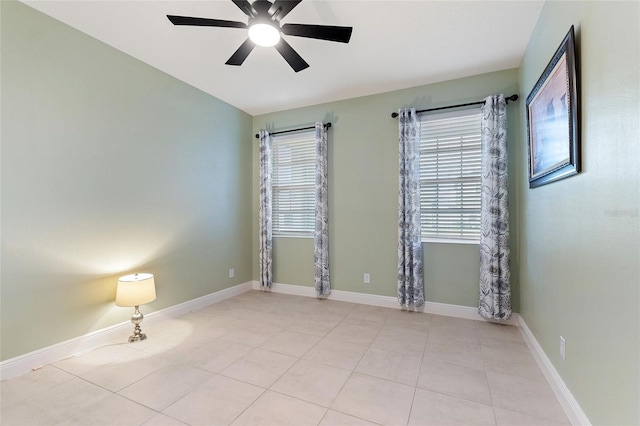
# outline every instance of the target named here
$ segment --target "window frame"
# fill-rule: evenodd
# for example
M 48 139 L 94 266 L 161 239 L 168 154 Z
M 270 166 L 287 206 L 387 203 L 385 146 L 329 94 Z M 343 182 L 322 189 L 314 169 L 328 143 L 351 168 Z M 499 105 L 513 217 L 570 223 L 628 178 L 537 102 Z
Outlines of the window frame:
M 315 129 L 277 135 L 272 135 L 272 237 L 277 238 L 314 238 L 315 226 L 315 166 L 317 159 L 315 133 Z M 297 154 L 290 150 L 291 157 L 288 162 L 290 178 L 297 180 L 287 184 L 283 182 L 282 155 L 279 154 L 279 150 L 287 147 L 291 148 L 296 145 Z M 290 191 L 288 210 L 279 208 L 278 193 Z M 290 214 L 291 228 L 283 228 L 281 224 L 285 220 L 281 215 Z M 296 217 L 295 210 L 302 211 L 302 218 Z M 295 225 L 296 221 L 300 222 L 302 220 L 304 225 Z M 297 208 L 291 208 L 291 204 L 298 204 Z M 299 230 L 295 228 L 304 228 Z
M 474 107 L 467 107 L 448 111 L 423 114 L 419 117 L 421 127 L 420 138 L 420 168 L 421 242 L 426 243 L 479 244 L 480 233 L 481 189 L 481 120 L 482 112 L 480 108 Z M 424 178 L 429 172 L 422 169 L 430 163 L 438 164 L 437 160 L 425 159 L 426 151 L 432 150 L 433 154 L 448 153 L 454 156 L 456 151 L 451 148 L 430 149 L 428 141 L 428 122 L 459 119 L 463 122 L 465 118 L 477 122 L 477 129 L 465 135 L 464 125 L 459 125 L 460 153 L 460 173 L 458 178 L 451 176 L 447 178 Z M 436 185 L 439 180 L 448 182 L 451 186 L 459 184 L 460 188 L 457 193 L 463 193 L 459 198 L 462 204 L 460 208 L 460 218 L 459 235 L 443 235 L 439 236 L 432 233 L 427 233 L 424 224 L 429 220 L 424 216 L 428 214 L 424 206 L 428 201 L 425 191 L 426 181 Z M 463 225 L 465 216 L 471 217 L 475 215 L 478 219 L 473 222 L 476 226 L 477 232 L 465 238 Z M 465 207 L 463 184 L 467 187 L 475 186 L 474 192 L 467 196 L 469 208 Z M 452 159 L 443 160 L 445 172 L 451 172 Z M 466 177 L 464 170 L 465 165 L 472 165 Z M 476 145 L 473 149 L 464 146 L 466 142 L 469 146 Z M 465 155 L 472 158 L 476 158 L 472 161 L 464 158 Z M 449 136 L 455 136 L 454 132 L 449 132 Z M 435 230 L 439 229 L 436 222 Z

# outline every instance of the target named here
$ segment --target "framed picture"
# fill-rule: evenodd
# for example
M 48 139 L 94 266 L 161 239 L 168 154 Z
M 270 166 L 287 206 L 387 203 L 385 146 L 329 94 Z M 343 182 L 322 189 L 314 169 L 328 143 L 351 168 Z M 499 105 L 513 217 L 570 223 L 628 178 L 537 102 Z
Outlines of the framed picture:
M 575 52 L 574 27 L 572 26 L 526 100 L 529 164 L 529 187 L 534 188 L 580 173 L 579 107 L 578 88 Z

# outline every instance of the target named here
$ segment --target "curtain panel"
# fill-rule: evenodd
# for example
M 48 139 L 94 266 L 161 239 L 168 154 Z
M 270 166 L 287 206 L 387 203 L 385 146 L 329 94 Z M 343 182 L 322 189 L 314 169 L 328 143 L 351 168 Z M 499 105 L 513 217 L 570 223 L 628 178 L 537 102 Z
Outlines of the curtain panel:
M 314 247 L 314 258 L 315 288 L 317 297 L 328 296 L 331 291 L 329 271 L 328 205 L 328 145 L 327 130 L 323 122 L 317 122 L 315 126 L 316 152 L 315 185 L 315 214 Z
M 268 131 L 261 130 L 259 134 L 260 173 L 259 171 L 260 183 L 259 220 L 259 279 L 261 290 L 270 290 L 273 282 L 272 265 L 272 176 L 272 138 Z
M 420 151 L 420 121 L 415 109 L 404 109 L 399 111 L 399 173 L 398 230 L 398 301 L 401 306 L 419 308 L 424 305 L 423 267 L 423 258 L 420 223 L 420 194 L 419 173 Z
M 503 95 L 488 96 L 482 109 L 481 158 L 482 165 L 481 184 L 480 266 L 479 299 L 479 314 L 485 318 L 504 320 L 509 319 L 512 313 L 511 302 L 508 194 L 507 151 L 507 118 L 506 103 Z

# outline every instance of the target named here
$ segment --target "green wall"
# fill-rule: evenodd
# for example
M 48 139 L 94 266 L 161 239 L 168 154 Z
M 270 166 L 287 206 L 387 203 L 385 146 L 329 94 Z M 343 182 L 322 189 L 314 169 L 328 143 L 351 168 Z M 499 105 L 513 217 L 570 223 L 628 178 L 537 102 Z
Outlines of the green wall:
M 10 1 L 1 1 L 1 95 L 2 121 L 1 196 L 2 236 L 1 310 L 2 360 L 3 360 L 130 319 L 131 309 L 113 306 L 117 277 L 135 271 L 151 271 L 156 277 L 158 299 L 142 309 L 144 313 L 168 307 L 251 279 L 251 193 L 251 116 L 22 4 Z M 235 268 L 235 278 L 228 279 L 228 268 Z
M 546 2 L 523 59 L 520 74 L 523 95 L 529 93 L 571 25 L 575 25 L 581 77 L 582 117 L 581 121 L 583 173 L 536 189 L 528 189 L 526 170 L 527 154 L 524 141 L 519 154 L 518 165 L 521 171 L 518 186 L 520 235 L 520 314 L 593 424 L 620 425 L 640 425 L 639 362 L 640 358 L 639 247 L 639 170 L 640 98 L 639 93 L 640 3 L 636 2 Z M 561 334 L 566 340 L 566 361 L 559 357 L 559 341 Z M 526 132 L 523 126 L 521 139 L 525 141 Z
M 332 289 L 388 296 L 396 296 L 397 269 L 398 121 L 390 117 L 391 112 L 406 106 L 422 108 L 477 101 L 493 93 L 518 94 L 518 70 L 508 70 L 447 82 L 257 116 L 253 120 L 254 133 L 261 129 L 278 130 L 312 124 L 321 119 L 334 125 L 329 131 L 329 260 Z M 478 293 L 479 250 L 477 245 L 424 243 L 425 263 L 425 297 L 429 301 L 477 307 Z M 274 282 L 313 287 L 313 239 L 274 238 Z M 254 138 L 253 155 L 253 168 L 254 254 L 258 249 L 258 142 Z M 516 312 L 518 307 L 517 263 L 515 194 L 511 198 L 514 305 Z M 510 151 L 514 150 L 519 134 L 519 108 L 509 104 Z M 253 265 L 253 278 L 258 279 L 258 262 L 254 256 Z M 511 186 L 514 190 L 517 172 L 512 164 Z M 363 273 L 371 273 L 371 284 L 363 284 Z

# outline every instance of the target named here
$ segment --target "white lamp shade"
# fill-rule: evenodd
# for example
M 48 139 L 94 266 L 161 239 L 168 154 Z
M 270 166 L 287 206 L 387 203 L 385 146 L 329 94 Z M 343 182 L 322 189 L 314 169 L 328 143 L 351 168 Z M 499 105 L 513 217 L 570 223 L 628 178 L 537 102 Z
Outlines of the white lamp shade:
M 118 283 L 115 302 L 117 306 L 129 307 L 142 305 L 150 302 L 156 299 L 154 276 L 148 273 L 140 273 L 120 277 Z

